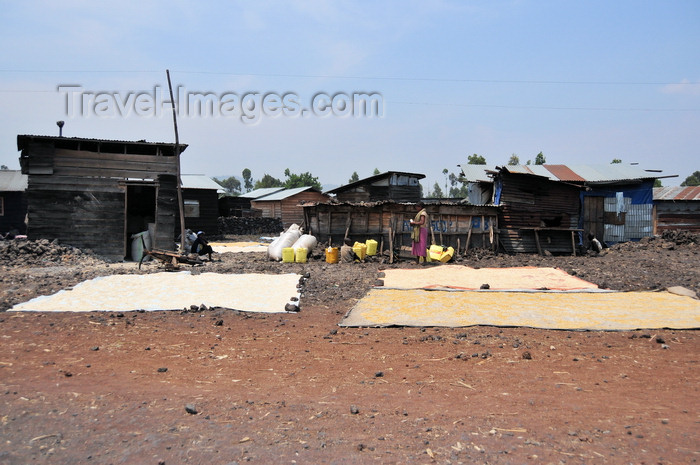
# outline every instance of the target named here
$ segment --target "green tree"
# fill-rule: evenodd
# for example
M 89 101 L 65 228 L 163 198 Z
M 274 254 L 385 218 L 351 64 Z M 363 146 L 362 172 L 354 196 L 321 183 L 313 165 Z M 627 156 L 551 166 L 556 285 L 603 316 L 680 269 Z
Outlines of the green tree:
M 539 152 L 536 157 L 535 160 L 535 165 L 544 165 L 546 162 L 545 155 L 544 157 L 543 152 Z
M 247 168 L 246 168 L 242 170 L 242 175 L 244 183 L 243 186 L 246 192 L 250 192 L 252 189 L 254 185 L 253 183 L 251 170 Z
M 357 172 L 355 171 L 354 171 L 351 176 L 348 182 L 349 183 L 353 183 L 359 181 L 359 176 Z
M 442 172 L 445 177 L 445 192 L 448 192 L 448 174 L 449 172 L 447 168 L 444 168 Z
M 433 187 L 433 192 L 431 192 L 428 196 L 428 197 L 435 198 L 441 198 L 444 196 L 441 188 L 438 182 L 435 182 L 434 186 Z
M 375 168 L 373 174 L 374 175 L 379 175 L 380 173 L 379 169 L 377 168 Z
M 611 164 L 621 164 L 623 160 L 616 158 L 611 161 Z
M 475 154 L 468 156 L 468 164 L 477 165 L 485 165 L 487 164 L 486 159 L 482 156 Z
M 254 189 L 268 188 L 275 187 L 285 187 L 285 184 L 280 180 L 266 173 L 261 180 L 256 181 L 254 185 Z
M 692 175 L 688 176 L 680 185 L 684 187 L 689 186 L 699 186 L 700 184 L 700 171 L 695 171 Z
M 653 187 L 655 188 L 662 187 L 663 187 L 662 183 L 660 179 L 655 179 Z
M 450 173 L 449 178 L 450 183 L 449 196 L 451 198 L 464 198 L 468 197 L 468 187 L 466 183 L 462 182 L 458 176 L 453 173 Z
M 322 190 L 322 186 L 317 177 L 314 177 L 311 173 L 307 172 L 299 174 L 292 173 L 288 167 L 284 172 L 286 179 L 284 183 L 284 187 L 290 189 L 288 188 L 307 187 L 313 187 L 319 190 Z
M 0 165 L 0 170 L 9 170 L 8 166 L 3 164 L 4 165 Z
M 515 165 L 519 165 L 520 163 L 519 157 L 514 153 L 513 153 L 510 158 L 507 164 L 512 166 Z
M 225 189 L 228 194 L 240 194 L 241 184 L 240 180 L 233 176 L 223 179 L 213 178 L 217 183 Z

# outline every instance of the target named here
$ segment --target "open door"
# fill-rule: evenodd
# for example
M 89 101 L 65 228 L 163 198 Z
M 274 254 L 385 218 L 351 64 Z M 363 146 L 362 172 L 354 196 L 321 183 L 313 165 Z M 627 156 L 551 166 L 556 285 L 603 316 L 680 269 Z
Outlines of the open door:
M 151 183 L 135 183 L 126 185 L 125 218 L 125 258 L 134 260 L 131 256 L 131 236 L 149 230 L 149 224 L 155 224 L 156 212 L 156 186 Z

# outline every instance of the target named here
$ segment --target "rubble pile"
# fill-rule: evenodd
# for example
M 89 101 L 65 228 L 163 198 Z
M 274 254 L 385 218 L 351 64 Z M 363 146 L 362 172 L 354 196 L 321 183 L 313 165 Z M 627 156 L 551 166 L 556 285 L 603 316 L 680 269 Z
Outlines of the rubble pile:
M 220 235 L 233 235 L 278 234 L 285 229 L 280 218 L 244 217 L 218 217 L 218 231 Z
M 664 231 L 661 235 L 641 238 L 639 241 L 632 241 L 615 244 L 609 249 L 612 251 L 621 251 L 619 252 L 638 250 L 651 250 L 656 249 L 673 250 L 678 247 L 684 247 L 688 246 L 692 247 L 700 244 L 700 234 L 687 231 L 677 230 Z
M 40 265 L 69 263 L 79 261 L 84 264 L 87 261 L 98 261 L 100 260 L 89 251 L 83 251 L 72 246 L 59 244 L 57 240 L 50 241 L 46 239 L 35 240 L 37 241 L 23 240 L 14 240 L 0 241 L 0 263 L 7 264 Z

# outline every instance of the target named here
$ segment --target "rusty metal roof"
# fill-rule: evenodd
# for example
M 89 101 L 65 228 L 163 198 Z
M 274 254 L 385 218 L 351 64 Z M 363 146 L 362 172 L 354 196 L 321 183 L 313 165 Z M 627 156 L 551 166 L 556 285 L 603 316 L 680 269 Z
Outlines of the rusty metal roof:
M 689 187 L 662 187 L 653 189 L 653 201 L 700 201 L 700 186 L 691 186 Z
M 595 183 L 608 182 L 634 181 L 644 179 L 652 179 L 668 177 L 676 177 L 665 175 L 659 170 L 646 170 L 636 165 L 622 164 L 615 164 L 593 165 L 584 164 L 570 165 L 554 165 L 547 164 L 543 165 L 510 165 L 502 167 L 511 173 L 529 174 L 546 177 L 554 181 Z

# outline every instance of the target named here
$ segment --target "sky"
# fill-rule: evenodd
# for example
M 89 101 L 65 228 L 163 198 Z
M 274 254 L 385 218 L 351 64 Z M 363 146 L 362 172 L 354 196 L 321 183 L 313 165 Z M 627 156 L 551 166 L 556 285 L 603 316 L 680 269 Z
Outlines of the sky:
M 177 124 L 180 143 L 189 144 L 182 156 L 182 172 L 216 177 L 239 176 L 247 167 L 255 181 L 268 174 L 284 181 L 285 168 L 296 174 L 309 172 L 328 188 L 348 183 L 354 171 L 363 179 L 376 170 L 422 173 L 424 191 L 429 192 L 437 181 L 444 190 L 446 169 L 456 174 L 471 154 L 482 155 L 490 166 L 504 165 L 514 153 L 524 165 L 541 151 L 549 164 L 609 164 L 614 158 L 679 177 L 661 180 L 665 186 L 678 185 L 700 167 L 700 2 L 695 0 L 643 1 L 578 0 L 344 1 L 147 1 L 103 2 L 73 0 L 4 2 L 0 25 L 0 163 L 19 170 L 17 134 L 58 135 L 57 121 L 64 120 L 63 136 L 119 140 L 176 141 L 166 71 L 170 73 L 178 109 Z

